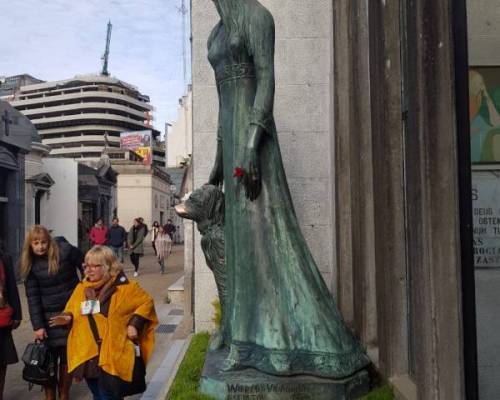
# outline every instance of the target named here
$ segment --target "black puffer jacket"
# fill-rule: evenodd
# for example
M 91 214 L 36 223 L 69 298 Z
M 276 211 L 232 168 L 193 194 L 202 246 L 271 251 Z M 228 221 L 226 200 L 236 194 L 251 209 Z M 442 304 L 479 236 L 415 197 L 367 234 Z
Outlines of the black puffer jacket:
M 31 270 L 25 282 L 26 293 L 31 321 L 34 330 L 45 328 L 47 332 L 49 344 L 54 347 L 66 345 L 68 330 L 66 327 L 61 327 L 49 328 L 48 322 L 51 317 L 60 314 L 64 308 L 79 280 L 76 270 L 80 268 L 83 261 L 83 253 L 78 249 L 66 242 L 59 242 L 60 260 L 60 264 L 59 271 L 54 275 L 48 275 L 48 261 L 47 257 L 42 257 L 34 256 Z

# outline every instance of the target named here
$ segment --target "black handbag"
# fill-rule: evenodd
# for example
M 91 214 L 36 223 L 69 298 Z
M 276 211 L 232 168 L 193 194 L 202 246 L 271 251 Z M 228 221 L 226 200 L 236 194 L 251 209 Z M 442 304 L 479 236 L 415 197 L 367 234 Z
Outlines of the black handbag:
M 30 390 L 34 384 L 35 384 L 44 386 L 53 383 L 56 379 L 55 359 L 48 345 L 44 342 L 37 340 L 33 343 L 28 344 L 23 354 L 22 359 L 24 363 L 22 374 L 24 380 L 30 383 Z
M 100 368 L 99 385 L 107 392 L 122 397 L 124 397 L 142 393 L 146 390 L 146 382 L 145 380 L 146 370 L 144 362 L 140 355 L 136 355 L 135 357 L 132 378 L 132 382 L 127 382 L 116 376 L 109 374 Z M 99 336 L 97 326 L 92 314 L 89 314 L 89 323 L 95 340 L 98 346 L 99 352 L 102 341 Z
M 100 375 L 101 371 L 101 370 L 98 365 L 99 359 L 98 355 L 95 357 L 85 362 L 84 366 L 83 375 L 86 379 L 98 379 Z
M 119 394 L 123 397 L 130 396 L 136 394 L 143 393 L 146 389 L 145 375 L 146 371 L 144 362 L 141 356 L 136 356 L 135 358 L 132 378 L 132 382 L 125 381 L 116 376 L 107 373 L 101 369 L 101 374 L 99 378 L 99 385 L 108 393 Z

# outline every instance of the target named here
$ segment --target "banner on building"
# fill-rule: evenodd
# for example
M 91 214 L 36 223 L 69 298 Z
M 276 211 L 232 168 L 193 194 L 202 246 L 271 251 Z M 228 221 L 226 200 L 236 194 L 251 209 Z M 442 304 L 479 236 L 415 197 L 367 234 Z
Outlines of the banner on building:
M 500 162 L 500 67 L 494 66 L 489 67 L 471 67 L 469 71 L 469 102 L 470 124 L 471 154 L 471 161 L 474 163 L 495 163 Z
M 120 148 L 133 151 L 142 157 L 144 165 L 151 165 L 152 161 L 152 130 L 145 130 L 141 131 L 122 132 L 120 136 Z
M 483 171 L 473 170 L 472 175 L 473 224 L 474 252 L 474 263 L 475 267 L 487 268 L 496 267 L 500 267 L 500 170 Z

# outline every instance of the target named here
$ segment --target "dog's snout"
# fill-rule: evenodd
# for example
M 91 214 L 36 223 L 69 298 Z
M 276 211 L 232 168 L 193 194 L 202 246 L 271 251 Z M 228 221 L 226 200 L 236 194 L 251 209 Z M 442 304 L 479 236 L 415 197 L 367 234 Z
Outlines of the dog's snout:
M 184 217 L 187 216 L 187 210 L 184 203 L 180 203 L 182 204 L 179 204 L 174 207 L 175 211 L 180 217 Z

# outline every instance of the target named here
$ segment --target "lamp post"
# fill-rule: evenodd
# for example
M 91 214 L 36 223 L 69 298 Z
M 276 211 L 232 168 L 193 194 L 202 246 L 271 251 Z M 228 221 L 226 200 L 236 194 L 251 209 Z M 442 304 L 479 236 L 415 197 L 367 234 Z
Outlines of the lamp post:
M 168 168 L 168 139 L 169 127 L 173 127 L 171 126 L 173 125 L 168 122 L 165 122 L 165 131 L 164 135 L 165 149 L 165 168 Z

